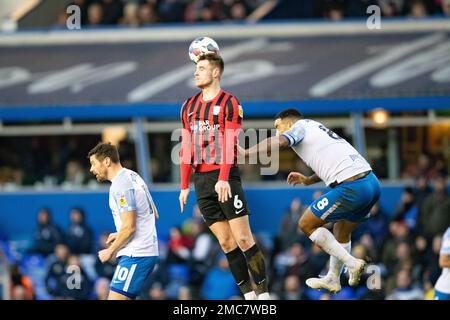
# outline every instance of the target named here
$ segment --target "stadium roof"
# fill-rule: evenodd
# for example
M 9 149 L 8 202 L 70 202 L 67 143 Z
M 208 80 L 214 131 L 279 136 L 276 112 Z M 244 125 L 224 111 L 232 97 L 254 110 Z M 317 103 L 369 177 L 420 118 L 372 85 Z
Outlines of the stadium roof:
M 364 111 L 379 107 L 396 111 L 438 109 L 450 109 L 450 22 L 432 21 L 424 24 L 394 23 L 384 30 L 367 30 L 362 23 L 348 24 L 272 24 L 254 27 L 228 27 L 228 33 L 221 33 L 222 28 L 189 29 L 172 40 L 169 36 L 181 30 L 175 27 L 137 31 L 121 30 L 108 30 L 77 32 L 34 32 L 0 36 L 0 120 L 30 120 L 71 118 L 118 118 L 138 116 L 178 118 L 180 103 L 197 91 L 193 83 L 194 66 L 188 59 L 187 48 L 194 35 L 206 35 L 214 37 L 218 41 L 226 63 L 222 87 L 237 96 L 244 105 L 248 116 L 268 116 L 287 106 L 296 106 L 308 113 L 346 113 L 354 111 Z

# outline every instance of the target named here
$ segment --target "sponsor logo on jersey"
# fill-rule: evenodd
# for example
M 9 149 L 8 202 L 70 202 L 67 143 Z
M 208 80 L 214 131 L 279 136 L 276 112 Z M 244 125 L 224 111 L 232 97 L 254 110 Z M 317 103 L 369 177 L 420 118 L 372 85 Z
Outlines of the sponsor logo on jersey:
M 238 108 L 239 111 L 239 115 L 242 119 L 244 114 L 243 112 L 243 109 L 241 105 L 239 105 Z
M 127 205 L 127 201 L 125 196 L 123 193 L 119 198 L 119 204 L 122 208 L 123 207 L 126 205 Z

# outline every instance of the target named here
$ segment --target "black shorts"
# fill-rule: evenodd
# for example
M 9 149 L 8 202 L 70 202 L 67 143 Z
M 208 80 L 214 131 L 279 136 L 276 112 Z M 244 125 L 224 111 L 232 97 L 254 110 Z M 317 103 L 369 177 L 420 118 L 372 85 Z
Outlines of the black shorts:
M 194 183 L 198 206 L 207 225 L 209 226 L 218 221 L 229 220 L 250 214 L 242 186 L 238 167 L 232 167 L 230 171 L 228 183 L 229 182 L 231 188 L 232 198 L 223 203 L 218 201 L 218 195 L 215 191 L 215 186 L 218 181 L 220 169 L 208 172 L 199 173 L 195 173 Z

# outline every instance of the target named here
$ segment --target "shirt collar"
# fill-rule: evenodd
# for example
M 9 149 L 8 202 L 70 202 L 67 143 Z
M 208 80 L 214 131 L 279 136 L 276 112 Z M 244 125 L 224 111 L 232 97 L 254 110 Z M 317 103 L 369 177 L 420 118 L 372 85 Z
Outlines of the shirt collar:
M 119 170 L 119 172 L 112 178 L 111 183 L 113 183 L 125 170 L 125 168 L 121 168 L 123 169 Z

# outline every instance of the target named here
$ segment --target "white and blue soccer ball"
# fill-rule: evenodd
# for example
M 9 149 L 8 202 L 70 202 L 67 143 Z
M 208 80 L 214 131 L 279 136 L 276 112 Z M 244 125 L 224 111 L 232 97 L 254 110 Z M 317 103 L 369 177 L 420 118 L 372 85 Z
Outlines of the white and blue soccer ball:
M 195 39 L 194 39 L 190 45 L 189 48 L 189 56 L 190 60 L 196 63 L 198 62 L 200 57 L 204 55 L 214 53 L 220 55 L 220 52 L 219 47 L 216 41 L 211 38 L 207 37 L 199 37 Z

